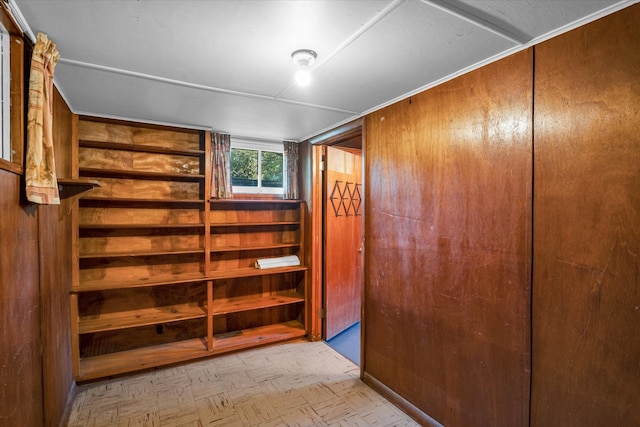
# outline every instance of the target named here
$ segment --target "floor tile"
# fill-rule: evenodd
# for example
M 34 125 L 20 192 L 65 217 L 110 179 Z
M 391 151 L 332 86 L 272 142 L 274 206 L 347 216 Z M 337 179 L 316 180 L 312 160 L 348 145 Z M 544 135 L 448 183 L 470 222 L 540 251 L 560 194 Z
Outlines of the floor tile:
M 309 342 L 301 340 L 211 358 L 173 367 L 154 370 L 108 381 L 87 384 L 80 387 L 73 405 L 68 427 L 247 427 L 341 426 L 358 427 L 372 426 L 391 427 L 420 425 L 362 382 L 359 378 L 359 367 L 323 342 Z

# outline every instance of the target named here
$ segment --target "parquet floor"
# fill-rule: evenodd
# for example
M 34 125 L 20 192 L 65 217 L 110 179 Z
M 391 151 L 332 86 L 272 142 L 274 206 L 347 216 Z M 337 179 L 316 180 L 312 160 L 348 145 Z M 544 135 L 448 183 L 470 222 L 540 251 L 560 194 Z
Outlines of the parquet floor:
M 237 353 L 106 381 L 81 386 L 74 402 L 68 427 L 178 426 L 283 426 L 419 426 L 414 421 L 359 380 L 359 368 L 323 342 L 296 341 Z

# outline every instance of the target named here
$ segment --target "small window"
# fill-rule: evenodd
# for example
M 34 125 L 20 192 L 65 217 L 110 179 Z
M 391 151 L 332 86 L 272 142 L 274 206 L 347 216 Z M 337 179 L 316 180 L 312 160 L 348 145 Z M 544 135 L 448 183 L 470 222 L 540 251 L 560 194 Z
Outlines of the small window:
M 232 184 L 234 193 L 275 194 L 283 194 L 283 144 L 278 142 L 256 141 L 236 139 L 231 140 L 231 166 Z
M 2 140 L 1 158 L 10 162 L 13 160 L 12 148 L 10 134 L 10 37 L 4 26 L 0 23 L 0 105 L 1 111 L 0 132 Z

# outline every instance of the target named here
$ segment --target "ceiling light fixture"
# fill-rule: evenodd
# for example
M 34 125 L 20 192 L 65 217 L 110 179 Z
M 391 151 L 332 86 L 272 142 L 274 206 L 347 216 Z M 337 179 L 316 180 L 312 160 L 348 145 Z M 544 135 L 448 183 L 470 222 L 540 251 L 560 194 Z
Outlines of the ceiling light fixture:
M 308 49 L 300 49 L 293 52 L 291 56 L 294 62 L 299 68 L 296 74 L 295 78 L 297 83 L 302 86 L 305 86 L 309 84 L 311 79 L 309 68 L 314 62 L 317 56 L 316 52 L 312 50 Z

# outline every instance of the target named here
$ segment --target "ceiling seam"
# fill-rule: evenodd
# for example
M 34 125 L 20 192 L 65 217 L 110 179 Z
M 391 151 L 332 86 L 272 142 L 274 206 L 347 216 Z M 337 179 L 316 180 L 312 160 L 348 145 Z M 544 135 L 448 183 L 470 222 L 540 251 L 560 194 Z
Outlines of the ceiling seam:
M 291 100 L 275 98 L 271 96 L 225 89 L 173 79 L 144 73 L 90 63 L 64 58 L 60 58 L 59 63 L 63 63 L 68 65 L 92 69 L 152 81 L 200 90 L 241 97 L 265 100 L 297 105 L 318 109 L 349 114 L 359 114 L 359 112 L 326 106 Z
M 488 31 L 503 38 L 507 39 L 519 45 L 524 45 L 530 40 L 518 35 L 517 35 L 493 22 L 487 20 L 453 5 L 442 0 L 419 0 L 425 4 L 434 7 L 459 18 L 465 21 Z
M 315 65 L 310 70 L 311 74 L 321 67 L 338 54 L 345 49 L 372 28 L 402 4 L 406 0 L 394 0 L 387 5 L 384 9 L 363 25 L 356 31 L 339 44 L 336 48 L 327 55 L 318 60 Z M 292 83 L 276 95 L 273 99 L 281 99 L 282 96 L 296 86 L 296 84 Z

